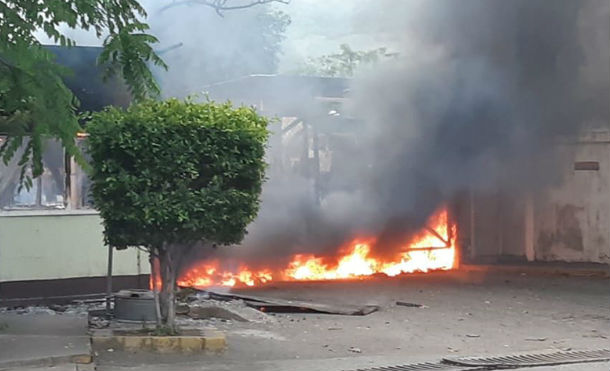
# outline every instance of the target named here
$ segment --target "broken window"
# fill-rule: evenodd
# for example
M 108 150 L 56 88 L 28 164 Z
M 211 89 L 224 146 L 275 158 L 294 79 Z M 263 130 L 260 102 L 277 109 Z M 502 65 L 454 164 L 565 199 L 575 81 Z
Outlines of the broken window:
M 71 175 L 70 180 L 71 196 L 71 206 L 78 209 L 87 208 L 93 208 L 93 200 L 90 193 L 90 189 L 92 183 L 88 175 L 81 166 L 79 166 L 73 159 L 71 162 Z M 77 141 L 77 145 L 87 162 L 90 158 L 86 150 L 86 138 L 79 138 Z
M 17 151 L 8 164 L 0 163 L 0 209 L 65 209 L 65 173 L 64 150 L 59 141 L 49 140 L 43 144 L 43 152 L 42 156 L 43 170 L 42 175 L 34 179 L 30 188 L 20 186 L 20 180 L 21 168 L 18 164 L 24 147 Z M 26 168 L 26 176 L 32 176 L 32 168 Z

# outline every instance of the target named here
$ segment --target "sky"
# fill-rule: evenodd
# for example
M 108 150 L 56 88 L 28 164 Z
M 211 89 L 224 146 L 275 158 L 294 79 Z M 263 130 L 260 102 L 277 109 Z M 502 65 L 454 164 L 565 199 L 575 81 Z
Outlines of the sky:
M 354 50 L 368 50 L 387 46 L 392 52 L 404 47 L 404 41 L 398 40 L 395 34 L 389 31 L 397 22 L 391 21 L 381 25 L 378 21 L 378 15 L 371 12 L 371 5 L 375 0 L 346 1 L 342 0 L 293 0 L 288 4 L 274 4 L 275 8 L 288 14 L 292 21 L 286 32 L 286 38 L 283 43 L 283 52 L 280 58 L 280 71 L 289 72 L 308 58 L 315 57 L 336 52 L 341 44 L 349 44 Z M 66 35 L 76 40 L 78 46 L 100 46 L 103 40 L 97 38 L 94 32 L 89 32 L 78 29 L 74 30 L 66 29 Z M 148 20 L 151 24 L 155 22 L 158 14 L 153 8 L 158 4 L 158 0 L 144 0 L 140 3 L 146 8 L 149 14 Z M 43 44 L 54 44 L 42 31 L 36 35 Z M 213 9 L 208 9 L 209 13 L 214 14 Z M 167 47 L 161 43 L 160 48 Z

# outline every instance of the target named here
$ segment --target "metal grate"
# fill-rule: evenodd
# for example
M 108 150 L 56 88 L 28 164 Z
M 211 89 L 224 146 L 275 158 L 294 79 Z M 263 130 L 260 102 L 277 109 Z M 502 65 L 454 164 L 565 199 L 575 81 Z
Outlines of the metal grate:
M 572 351 L 552 351 L 541 353 L 524 353 L 505 356 L 485 357 L 471 357 L 449 358 L 442 360 L 447 364 L 464 366 L 469 367 L 491 367 L 500 368 L 529 367 L 578 363 L 610 361 L 610 349 L 602 349 L 600 350 Z
M 433 363 L 416 363 L 418 364 L 413 364 L 393 366 L 371 368 L 363 369 L 359 369 L 355 371 L 423 371 L 428 370 L 453 371 L 474 370 L 470 367 L 466 367 L 458 365 L 451 364 Z

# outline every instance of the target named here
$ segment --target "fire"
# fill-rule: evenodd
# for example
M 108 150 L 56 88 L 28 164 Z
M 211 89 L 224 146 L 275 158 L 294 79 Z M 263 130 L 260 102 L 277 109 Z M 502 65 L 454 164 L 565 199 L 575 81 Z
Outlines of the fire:
M 183 287 L 229 286 L 241 285 L 254 286 L 274 281 L 294 281 L 346 279 L 364 277 L 376 274 L 384 274 L 388 276 L 395 276 L 403 273 L 426 272 L 433 270 L 449 270 L 455 267 L 456 253 L 455 243 L 456 227 L 450 223 L 447 210 L 443 208 L 430 217 L 426 228 L 422 229 L 411 241 L 407 241 L 398 254 L 392 258 L 376 257 L 372 249 L 375 243 L 375 238 L 357 238 L 338 251 L 339 255 L 333 258 L 301 254 L 295 255 L 284 269 L 269 269 L 253 270 L 244 265 L 235 270 L 222 270 L 220 261 L 216 260 L 204 262 L 189 269 L 178 281 L 178 285 Z

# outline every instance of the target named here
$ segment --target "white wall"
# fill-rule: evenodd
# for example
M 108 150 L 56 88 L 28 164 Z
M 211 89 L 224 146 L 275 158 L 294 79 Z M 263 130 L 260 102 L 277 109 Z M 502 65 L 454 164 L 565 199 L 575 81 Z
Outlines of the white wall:
M 93 213 L 77 215 L 71 214 L 67 211 L 49 211 L 44 216 L 42 212 L 24 212 L 25 216 L 5 216 L 0 215 L 0 282 L 31 280 L 105 276 L 107 271 L 107 248 L 103 243 L 101 218 Z M 114 252 L 114 275 L 133 275 L 150 273 L 148 257 L 137 249 L 128 249 Z
M 563 183 L 535 201 L 534 222 L 534 244 L 536 260 L 555 261 L 610 263 L 610 134 L 606 131 L 589 134 L 579 142 L 565 147 L 567 153 L 574 152 L 573 160 L 565 163 L 565 175 Z M 593 161 L 599 163 L 599 170 L 574 170 L 574 162 Z

